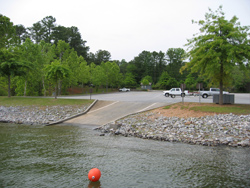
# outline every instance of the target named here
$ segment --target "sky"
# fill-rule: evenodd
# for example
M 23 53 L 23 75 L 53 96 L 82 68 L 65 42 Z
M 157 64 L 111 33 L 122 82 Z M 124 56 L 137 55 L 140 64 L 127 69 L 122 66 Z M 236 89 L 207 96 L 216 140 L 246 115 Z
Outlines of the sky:
M 250 0 L 69 0 L 0 0 L 0 14 L 9 17 L 15 25 L 21 24 L 26 27 L 30 27 L 35 23 L 47 16 L 52 16 L 56 18 L 56 24 L 67 27 L 76 26 L 81 34 L 83 40 L 87 41 L 86 45 L 90 47 L 89 51 L 94 53 L 99 50 L 106 50 L 110 52 L 112 60 L 123 60 L 130 61 L 140 54 L 144 50 L 152 52 L 157 52 L 161 51 L 165 53 L 170 48 L 182 48 L 186 50 L 185 44 L 187 43 L 187 39 L 191 39 L 195 33 L 199 33 L 199 26 L 196 24 L 192 24 L 192 20 L 204 20 L 205 16 L 209 8 L 215 11 L 222 4 L 226 19 L 230 20 L 233 16 L 237 16 L 242 26 L 250 26 Z

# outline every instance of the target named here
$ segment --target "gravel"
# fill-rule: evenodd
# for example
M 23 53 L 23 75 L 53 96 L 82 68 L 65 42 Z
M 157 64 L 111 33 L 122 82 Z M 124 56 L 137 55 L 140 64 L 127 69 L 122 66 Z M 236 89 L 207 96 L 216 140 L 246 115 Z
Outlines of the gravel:
M 67 119 L 71 117 L 82 113 L 88 108 L 89 104 L 88 105 L 84 105 L 80 107 L 70 106 L 69 105 L 65 106 L 47 106 L 43 107 L 31 106 L 14 106 L 16 107 L 10 106 L 11 107 L 0 106 L 0 122 L 13 123 L 19 124 L 36 125 L 44 125 Z
M 128 116 L 128 117 L 119 120 L 105 125 L 98 128 L 101 132 L 102 137 L 106 133 L 110 134 L 126 136 L 133 136 L 145 139 L 159 140 L 163 141 L 176 142 L 182 142 L 191 144 L 195 144 L 207 146 L 216 146 L 221 145 L 250 147 L 250 115 L 221 114 L 212 116 L 206 116 L 198 118 L 188 118 L 168 117 L 162 116 L 157 118 L 153 118 L 155 114 L 152 112 L 147 112 Z

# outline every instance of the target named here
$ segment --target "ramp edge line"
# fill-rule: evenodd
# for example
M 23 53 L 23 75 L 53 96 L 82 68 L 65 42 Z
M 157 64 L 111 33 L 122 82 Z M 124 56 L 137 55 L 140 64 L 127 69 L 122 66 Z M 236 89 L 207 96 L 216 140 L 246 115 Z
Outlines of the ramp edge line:
M 95 105 L 98 100 L 99 99 L 95 99 L 95 101 L 83 112 L 78 114 L 62 120 L 59 120 L 59 121 L 47 124 L 44 126 L 51 126 L 56 124 L 63 123 L 63 122 L 77 117 L 85 114 Z

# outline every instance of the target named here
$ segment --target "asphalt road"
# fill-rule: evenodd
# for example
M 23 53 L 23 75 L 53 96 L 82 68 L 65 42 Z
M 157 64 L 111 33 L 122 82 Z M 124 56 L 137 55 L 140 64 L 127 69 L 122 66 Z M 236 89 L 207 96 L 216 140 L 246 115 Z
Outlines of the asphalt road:
M 182 99 L 179 95 L 174 98 L 168 97 L 163 96 L 162 91 L 138 92 L 131 92 L 120 92 L 105 94 L 100 94 L 92 95 L 91 99 L 97 99 L 98 101 L 91 109 L 87 114 L 78 117 L 64 122 L 64 124 L 68 124 L 80 126 L 92 125 L 96 127 L 109 123 L 126 116 L 135 113 L 145 111 L 156 108 L 169 105 L 175 103 L 184 101 L 185 102 L 190 102 L 213 103 L 213 98 L 209 96 L 206 100 L 198 96 L 187 96 Z M 235 104 L 250 104 L 250 94 L 235 94 Z M 86 95 L 82 96 L 75 96 L 59 97 L 61 98 L 84 99 L 90 99 L 90 96 L 91 95 Z

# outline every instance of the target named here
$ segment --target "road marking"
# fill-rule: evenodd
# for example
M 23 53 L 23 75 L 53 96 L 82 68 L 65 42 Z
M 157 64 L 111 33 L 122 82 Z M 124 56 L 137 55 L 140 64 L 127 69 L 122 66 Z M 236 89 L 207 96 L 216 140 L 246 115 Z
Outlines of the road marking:
M 112 103 L 103 107 L 97 109 L 92 111 L 88 112 L 88 114 L 92 113 L 105 108 L 115 104 L 119 102 L 120 101 L 116 101 Z
M 140 110 L 136 112 L 141 112 L 146 110 L 151 107 L 155 105 L 157 103 L 154 103 L 141 110 Z

